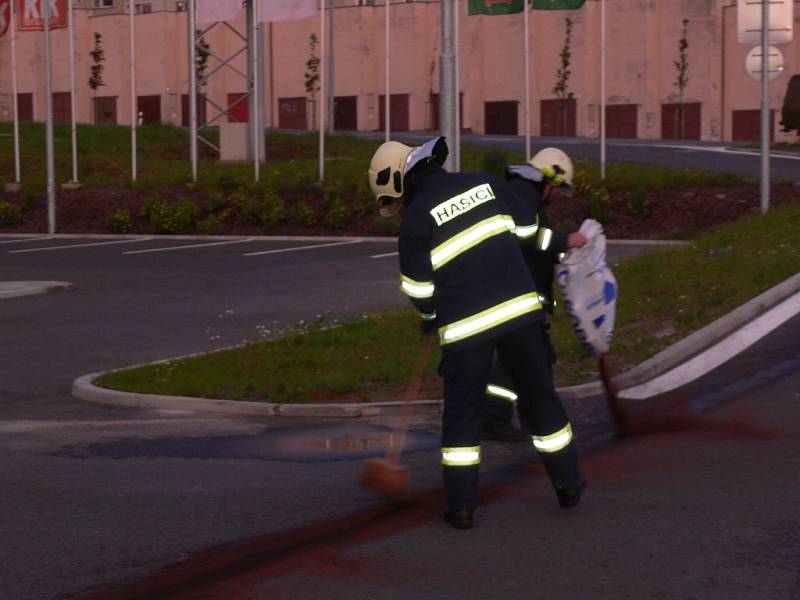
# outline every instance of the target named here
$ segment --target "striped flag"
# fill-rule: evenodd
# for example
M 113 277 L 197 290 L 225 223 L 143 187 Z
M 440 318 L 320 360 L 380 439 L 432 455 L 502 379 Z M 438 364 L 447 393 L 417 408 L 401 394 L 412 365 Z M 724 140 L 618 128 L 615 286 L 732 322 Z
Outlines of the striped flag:
M 316 0 L 259 0 L 259 21 L 275 21 L 296 20 L 311 17 L 317 14 Z

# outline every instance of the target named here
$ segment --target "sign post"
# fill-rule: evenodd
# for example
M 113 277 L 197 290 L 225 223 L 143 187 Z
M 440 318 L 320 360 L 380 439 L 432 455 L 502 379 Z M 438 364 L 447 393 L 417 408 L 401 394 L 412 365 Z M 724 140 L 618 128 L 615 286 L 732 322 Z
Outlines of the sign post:
M 759 44 L 747 57 L 746 68 L 754 78 L 758 73 L 761 84 L 761 214 L 768 212 L 770 198 L 770 123 L 769 82 L 782 72 L 782 58 L 779 51 L 770 48 L 769 43 L 778 44 L 791 42 L 793 35 L 793 0 L 738 0 L 737 6 L 738 28 L 738 43 Z M 760 69 L 756 69 L 755 59 L 760 50 Z M 771 69 L 772 56 L 777 60 Z

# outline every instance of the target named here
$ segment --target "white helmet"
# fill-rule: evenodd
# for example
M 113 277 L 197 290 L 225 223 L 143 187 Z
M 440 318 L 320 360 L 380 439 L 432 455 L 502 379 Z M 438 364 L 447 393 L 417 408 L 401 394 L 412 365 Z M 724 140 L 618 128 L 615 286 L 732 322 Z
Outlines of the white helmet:
M 573 187 L 574 168 L 573 163 L 566 153 L 557 148 L 549 147 L 541 150 L 532 157 L 529 164 L 542 172 L 545 177 L 549 179 L 552 184 L 569 188 Z
M 389 217 L 395 214 L 399 207 L 399 202 L 403 194 L 403 178 L 406 171 L 407 159 L 413 148 L 395 141 L 389 141 L 382 144 L 376 151 L 371 160 L 368 173 L 370 187 L 378 202 L 380 214 L 385 217 Z
M 369 181 L 371 189 L 377 200 L 380 214 L 385 217 L 391 217 L 399 210 L 400 200 L 404 194 L 404 176 L 418 164 L 425 164 L 432 161 L 441 165 L 447 159 L 448 149 L 444 137 L 436 137 L 419 146 L 413 148 L 398 142 L 392 141 L 385 142 L 380 146 L 372 157 L 369 169 Z

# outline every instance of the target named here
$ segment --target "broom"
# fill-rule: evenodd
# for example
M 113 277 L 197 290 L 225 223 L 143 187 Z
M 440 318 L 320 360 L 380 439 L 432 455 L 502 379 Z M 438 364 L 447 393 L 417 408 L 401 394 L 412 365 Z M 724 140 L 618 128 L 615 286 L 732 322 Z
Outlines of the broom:
M 606 393 L 608 407 L 613 421 L 616 433 L 618 437 L 623 437 L 631 433 L 631 429 L 628 417 L 625 414 L 620 405 L 616 390 L 612 383 L 610 373 L 606 364 L 605 359 L 606 355 L 601 355 L 597 359 L 601 380 Z
M 394 435 L 389 436 L 389 446 L 385 457 L 368 459 L 359 479 L 360 484 L 376 493 L 393 500 L 402 500 L 407 499 L 409 492 L 409 468 L 398 463 L 399 456 L 405 446 L 408 424 L 413 406 L 413 401 L 417 400 L 422 381 L 422 373 L 428 362 L 434 338 L 433 334 L 428 334 L 425 339 L 419 356 L 412 372 L 411 380 L 405 391 L 404 402 L 400 418 L 395 428 Z

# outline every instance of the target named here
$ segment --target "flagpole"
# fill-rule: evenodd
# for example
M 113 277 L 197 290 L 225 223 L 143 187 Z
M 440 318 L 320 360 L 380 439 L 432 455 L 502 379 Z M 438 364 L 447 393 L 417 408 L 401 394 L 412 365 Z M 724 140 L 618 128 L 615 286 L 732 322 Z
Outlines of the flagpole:
M 197 182 L 198 166 L 197 129 L 197 78 L 196 59 L 197 55 L 196 42 L 196 0 L 189 0 L 187 16 L 189 30 L 188 34 L 189 44 L 189 114 L 190 136 L 190 154 L 192 178 L 192 182 Z
M 385 96 L 384 100 L 385 132 L 385 141 L 389 141 L 391 128 L 390 121 L 390 66 L 391 62 L 390 57 L 391 48 L 390 39 L 390 0 L 385 0 Z
M 460 171 L 461 139 L 461 130 L 460 121 L 461 117 L 460 96 L 460 28 L 459 29 L 460 13 L 459 8 L 460 0 L 456 0 L 455 7 L 454 30 L 455 64 L 455 149 L 455 171 Z
M 527 4 L 527 0 L 523 3 L 524 19 L 524 63 L 525 75 L 524 79 L 525 91 L 525 106 L 524 110 L 525 118 L 525 151 L 526 161 L 530 159 L 531 155 L 530 118 L 530 60 L 529 37 L 529 12 Z
M 71 116 L 72 175 L 72 179 L 70 183 L 76 184 L 79 182 L 78 177 L 77 154 L 77 128 L 76 107 L 77 101 L 76 97 L 75 74 L 74 37 L 74 29 L 73 4 L 72 0 L 68 0 L 69 52 L 70 84 Z
M 320 63 L 319 67 L 320 81 L 320 90 L 318 107 L 319 113 L 319 180 L 324 181 L 324 140 L 325 118 L 326 107 L 325 96 L 325 0 L 320 0 Z
M 137 138 L 138 116 L 136 91 L 135 42 L 135 26 L 134 22 L 135 12 L 135 0 L 129 0 L 130 5 L 129 16 L 130 52 L 130 76 L 131 80 L 130 87 L 131 115 L 131 159 L 132 181 L 137 181 Z
M 258 88 L 259 82 L 259 75 L 258 70 L 260 66 L 258 55 L 258 42 L 257 44 L 259 19 L 258 10 L 258 0 L 252 0 L 252 32 L 251 43 L 256 47 L 252 53 L 253 59 L 253 79 L 252 83 L 253 89 L 253 105 L 251 113 L 253 122 L 253 133 L 252 140 L 253 144 L 254 178 L 255 182 L 260 182 L 260 150 L 259 146 L 260 136 L 259 132 L 260 128 L 259 109 L 260 97 Z
M 49 2 L 45 0 L 42 4 L 42 14 L 44 23 L 45 49 L 45 67 L 46 141 L 46 157 L 48 216 L 48 233 L 54 234 L 56 230 L 55 167 L 53 131 L 52 77 L 51 68 L 50 13 Z
M 16 13 L 15 4 L 17 3 L 13 0 L 10 2 L 11 34 L 12 76 L 12 101 L 13 119 L 14 141 L 15 169 L 15 182 L 18 186 L 21 182 L 21 164 L 20 158 L 19 125 L 18 91 L 17 72 L 16 49 L 16 37 L 17 33 L 16 24 Z
M 606 0 L 601 0 L 601 78 L 600 126 L 601 148 L 601 180 L 605 180 L 606 174 L 606 152 L 607 148 L 606 137 L 606 45 Z

